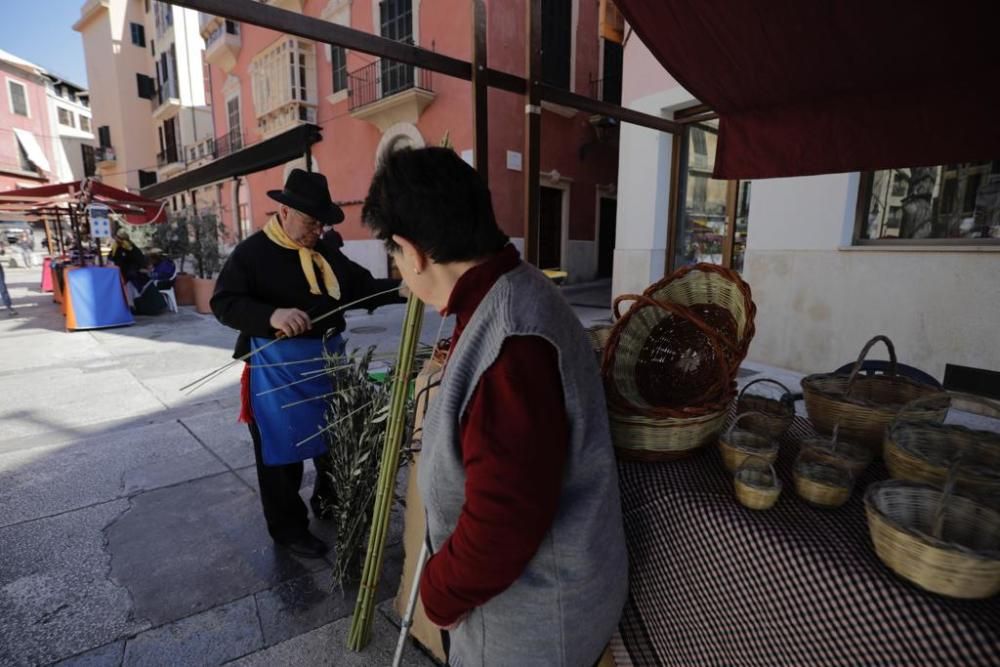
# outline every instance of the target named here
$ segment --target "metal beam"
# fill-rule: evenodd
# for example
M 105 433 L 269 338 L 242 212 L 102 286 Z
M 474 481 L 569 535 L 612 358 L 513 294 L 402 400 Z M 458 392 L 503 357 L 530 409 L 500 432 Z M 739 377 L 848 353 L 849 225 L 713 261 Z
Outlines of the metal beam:
M 541 98 L 546 101 L 563 106 L 574 108 L 581 111 L 612 117 L 621 121 L 673 134 L 678 134 L 682 131 L 682 127 L 673 121 L 583 96 L 542 83 L 539 85 Z
M 488 101 L 487 44 L 487 13 L 484 0 L 471 0 L 473 19 L 472 41 L 473 65 L 472 69 L 474 148 L 474 163 L 485 182 L 489 183 Z
M 525 7 L 526 27 L 525 31 L 526 41 L 525 58 L 529 84 L 527 88 L 525 100 L 524 165 L 524 252 L 526 261 L 537 266 L 539 259 L 539 223 L 540 207 L 539 200 L 541 112 L 541 98 L 539 81 L 542 73 L 541 32 L 541 0 L 528 0 Z

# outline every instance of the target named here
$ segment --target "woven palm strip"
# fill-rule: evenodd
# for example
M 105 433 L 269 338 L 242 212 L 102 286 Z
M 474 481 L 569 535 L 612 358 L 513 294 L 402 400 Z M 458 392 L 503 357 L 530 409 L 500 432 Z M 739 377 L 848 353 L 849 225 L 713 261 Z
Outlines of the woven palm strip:
M 735 472 L 734 479 L 735 495 L 741 504 L 753 510 L 764 510 L 769 509 L 775 504 L 779 497 L 782 489 L 782 484 L 775 471 L 773 465 L 769 463 L 767 469 L 763 469 L 751 464 L 746 464 Z
M 750 459 L 758 459 L 768 464 L 773 463 L 777 458 L 779 451 L 778 442 L 766 436 L 759 435 L 744 428 L 737 428 L 741 421 L 747 421 L 758 414 L 754 413 L 744 413 L 738 415 L 724 434 L 720 436 L 718 441 L 723 464 L 729 472 L 733 473 Z
M 734 271 L 713 265 L 699 264 L 678 271 L 651 286 L 640 295 L 621 295 L 614 302 L 616 322 L 604 352 L 602 368 L 609 404 L 622 412 L 651 416 L 683 418 L 718 412 L 735 394 L 735 376 L 753 337 L 755 307 L 751 299 L 749 286 Z M 628 300 L 634 302 L 625 314 L 621 315 L 621 305 Z
M 794 402 L 791 398 L 792 393 L 788 387 L 774 379 L 766 378 L 761 378 L 747 383 L 739 393 L 736 410 L 738 414 L 753 413 L 744 424 L 746 429 L 771 438 L 778 438 L 785 433 L 791 425 L 795 415 Z M 779 400 L 758 394 L 748 394 L 747 390 L 752 386 L 759 383 L 770 384 L 781 388 L 784 392 Z
M 892 477 L 896 479 L 925 483 L 939 488 L 944 486 L 950 467 L 960 456 L 962 464 L 955 477 L 956 493 L 976 499 L 1000 510 L 1000 433 L 990 431 L 976 430 L 956 425 L 914 421 L 909 421 L 904 417 L 895 420 L 886 433 L 883 452 L 886 464 Z M 936 394 L 909 404 L 902 412 L 906 413 L 925 405 L 950 404 L 954 398 L 963 409 L 1000 419 L 1000 402 L 966 395 Z
M 620 458 L 641 461 L 668 461 L 683 457 L 714 440 L 720 432 L 727 418 L 729 405 L 725 405 L 719 412 L 685 418 L 655 417 L 621 413 L 613 409 L 609 410 L 612 441 Z
M 942 490 L 926 485 L 898 480 L 890 480 L 870 485 L 865 495 L 865 507 L 872 541 L 877 555 L 896 574 L 926 590 L 949 597 L 972 599 L 986 598 L 1000 592 L 1000 513 L 965 497 L 952 495 L 953 484 Z
M 896 370 L 897 363 L 894 347 L 888 338 L 880 335 L 871 339 L 863 348 L 849 375 L 840 375 L 832 373 L 814 374 L 803 379 L 801 384 L 809 418 L 819 432 L 829 434 L 838 423 L 841 435 L 847 440 L 869 446 L 875 456 L 880 456 L 885 430 L 905 405 L 914 400 L 938 392 L 936 388 L 899 375 Z M 870 347 L 879 342 L 885 343 L 890 355 L 890 370 L 886 375 L 866 376 L 859 373 Z M 907 419 L 941 422 L 946 411 L 932 406 L 907 412 Z

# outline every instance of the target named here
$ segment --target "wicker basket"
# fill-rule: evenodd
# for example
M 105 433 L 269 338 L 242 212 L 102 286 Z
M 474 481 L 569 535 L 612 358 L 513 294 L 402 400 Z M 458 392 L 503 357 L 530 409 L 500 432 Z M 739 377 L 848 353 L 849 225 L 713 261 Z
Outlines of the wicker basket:
M 871 449 L 865 446 L 839 440 L 839 426 L 835 425 L 831 438 L 809 438 L 802 441 L 801 446 L 802 453 L 811 457 L 815 460 L 827 461 L 848 469 L 855 477 L 861 474 L 873 460 Z
M 587 336 L 595 353 L 599 366 L 603 357 L 603 351 L 610 337 L 612 327 L 608 325 L 595 325 L 586 329 Z
M 782 488 L 782 484 L 776 473 L 773 464 L 767 463 L 766 469 L 750 461 L 746 461 L 736 472 L 734 476 L 734 488 L 737 499 L 745 507 L 755 510 L 766 510 L 771 508 L 779 498 Z
M 986 598 L 1000 592 L 1000 512 L 981 505 L 970 499 L 953 495 L 954 484 L 949 483 L 943 491 L 930 486 L 897 480 L 890 480 L 870 485 L 865 495 L 865 506 L 871 537 L 876 553 L 882 562 L 899 576 L 926 590 L 953 598 L 976 599 Z
M 719 439 L 719 446 L 723 464 L 730 473 L 734 473 L 738 469 L 749 459 L 758 459 L 769 464 L 775 461 L 779 452 L 779 446 L 777 442 L 769 438 L 742 428 L 736 428 L 741 421 L 747 421 L 752 417 L 760 417 L 759 413 L 745 413 L 737 416 L 727 430 Z
M 840 424 L 840 432 L 846 439 L 870 447 L 875 456 L 880 456 L 885 429 L 905 405 L 916 399 L 937 392 L 935 388 L 896 374 L 896 354 L 891 342 L 886 336 L 876 336 L 864 346 L 850 374 L 846 376 L 829 373 L 809 375 L 801 381 L 809 418 L 818 431 L 829 434 L 835 425 Z M 890 369 L 887 375 L 863 376 L 859 374 L 864 360 L 871 347 L 878 342 L 886 343 L 890 357 Z M 943 421 L 944 410 L 928 408 L 908 413 L 908 418 L 923 421 Z
M 842 506 L 850 497 L 853 486 L 853 477 L 848 469 L 827 461 L 817 460 L 807 455 L 800 455 L 793 469 L 793 477 L 797 494 L 809 503 L 822 508 L 836 508 Z
M 621 459 L 642 461 L 668 461 L 684 457 L 715 439 L 723 427 L 728 414 L 727 405 L 719 412 L 685 418 L 648 417 L 609 410 L 612 440 Z
M 604 353 L 602 368 L 609 404 L 622 411 L 650 416 L 682 418 L 716 412 L 735 395 L 735 377 L 753 334 L 754 307 L 748 286 L 735 272 L 712 265 L 699 264 L 676 272 L 648 288 L 642 295 L 621 295 L 613 302 L 616 321 Z M 625 314 L 621 314 L 622 303 L 634 302 Z
M 956 425 L 908 421 L 905 414 L 926 405 L 951 404 L 954 397 L 962 406 L 982 415 L 1000 419 L 1000 404 L 994 401 L 966 395 L 937 394 L 913 402 L 904 408 L 904 416 L 893 422 L 886 434 L 883 452 L 886 464 L 893 478 L 914 482 L 921 482 L 940 488 L 944 486 L 951 466 L 960 456 L 963 464 L 956 474 L 955 489 L 958 494 L 971 497 L 996 508 L 1000 508 L 1000 433 L 970 429 Z
M 739 394 L 736 409 L 739 414 L 748 413 L 756 413 L 745 422 L 745 427 L 751 431 L 772 438 L 777 438 L 784 434 L 793 422 L 795 414 L 794 402 L 792 398 L 792 392 L 783 384 L 775 380 L 767 378 L 760 378 L 745 385 Z M 779 400 L 756 394 L 746 394 L 747 390 L 752 386 L 759 383 L 768 383 L 780 387 L 784 392 Z

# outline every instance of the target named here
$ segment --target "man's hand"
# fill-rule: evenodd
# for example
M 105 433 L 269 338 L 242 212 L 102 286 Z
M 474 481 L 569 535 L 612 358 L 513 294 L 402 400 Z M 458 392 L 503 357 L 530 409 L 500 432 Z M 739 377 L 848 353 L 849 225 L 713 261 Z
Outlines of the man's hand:
M 292 308 L 278 308 L 272 314 L 269 322 L 272 327 L 282 333 L 287 337 L 293 337 L 308 331 L 311 327 L 311 321 L 308 315 L 304 312 L 298 309 Z

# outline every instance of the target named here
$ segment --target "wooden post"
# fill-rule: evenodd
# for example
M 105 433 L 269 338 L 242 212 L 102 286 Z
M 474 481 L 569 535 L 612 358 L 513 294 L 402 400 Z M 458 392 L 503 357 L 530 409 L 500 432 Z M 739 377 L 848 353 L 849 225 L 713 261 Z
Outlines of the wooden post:
M 473 51 L 472 74 L 473 96 L 474 156 L 474 165 L 488 185 L 489 181 L 488 102 L 487 49 L 487 13 L 484 0 L 472 0 L 473 26 Z
M 526 60 L 527 82 L 525 102 L 524 190 L 525 196 L 524 221 L 524 255 L 527 262 L 537 265 L 538 261 L 540 143 L 541 100 L 539 82 L 541 74 L 541 0 L 528 0 L 526 7 Z

